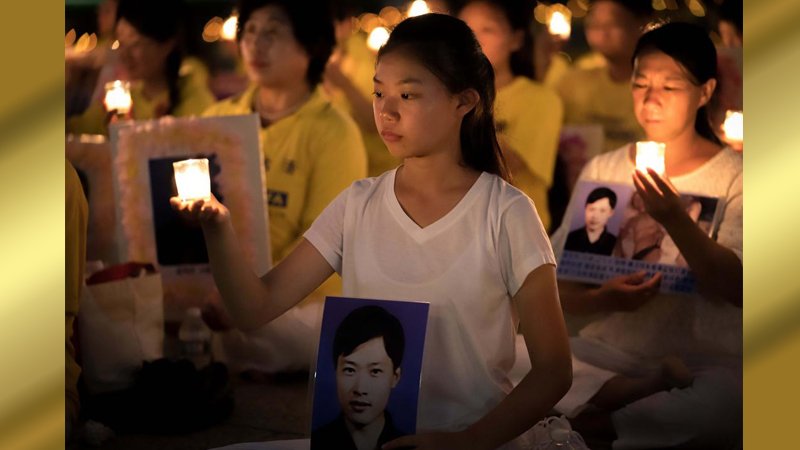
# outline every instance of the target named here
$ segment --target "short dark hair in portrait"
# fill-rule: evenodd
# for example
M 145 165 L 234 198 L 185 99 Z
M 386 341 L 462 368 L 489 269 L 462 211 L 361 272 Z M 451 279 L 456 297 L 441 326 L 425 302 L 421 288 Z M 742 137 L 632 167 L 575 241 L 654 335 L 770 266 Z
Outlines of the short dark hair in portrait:
M 338 357 L 350 355 L 358 346 L 375 338 L 382 337 L 387 355 L 392 361 L 394 369 L 400 368 L 405 348 L 405 337 L 401 323 L 397 318 L 379 306 L 364 306 L 353 311 L 344 319 L 337 329 L 334 339 L 332 356 L 334 367 L 336 367 Z
M 587 198 L 585 203 L 586 205 L 591 204 L 603 198 L 607 198 L 612 209 L 614 209 L 616 205 L 617 201 L 617 196 L 615 192 L 609 188 L 605 187 L 598 187 L 591 191 Z

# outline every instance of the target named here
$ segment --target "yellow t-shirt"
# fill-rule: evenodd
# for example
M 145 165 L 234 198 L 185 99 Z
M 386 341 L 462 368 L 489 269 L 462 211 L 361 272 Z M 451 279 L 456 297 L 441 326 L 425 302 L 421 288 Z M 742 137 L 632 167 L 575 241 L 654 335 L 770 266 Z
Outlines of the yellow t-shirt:
M 545 86 L 552 89 L 556 89 L 556 87 L 562 78 L 567 74 L 570 69 L 570 63 L 567 57 L 560 53 L 556 53 L 552 57 L 542 83 Z
M 81 369 L 75 360 L 75 350 L 71 342 L 74 321 L 78 313 L 80 292 L 83 280 L 85 261 L 88 218 L 88 206 L 80 180 L 74 167 L 66 159 L 65 167 L 65 315 L 65 390 L 67 414 L 77 420 L 80 405 L 77 384 Z
M 593 69 L 607 66 L 607 61 L 605 57 L 601 54 L 595 51 L 591 51 L 580 56 L 576 59 L 574 63 L 574 67 L 581 69 Z
M 177 117 L 198 115 L 215 102 L 215 98 L 207 86 L 194 80 L 190 77 L 181 77 L 178 82 L 179 90 L 179 102 L 173 110 L 172 115 Z M 92 103 L 81 115 L 68 117 L 65 130 L 69 133 L 102 134 L 108 135 L 106 119 L 106 110 L 101 100 Z M 131 83 L 131 97 L 133 106 L 131 110 L 132 119 L 139 120 L 154 119 L 161 115 L 160 111 L 168 101 L 168 95 L 166 91 L 154 98 L 146 98 L 143 93 L 142 83 Z
M 375 70 L 375 54 L 366 46 L 366 35 L 362 33 L 354 33 L 345 42 L 343 55 L 340 65 L 341 72 L 347 76 L 365 98 L 371 99 L 374 88 L 373 81 Z M 368 161 L 368 176 L 377 176 L 398 166 L 401 161 L 391 155 L 380 136 L 374 128 L 366 129 L 359 126 L 367 153 Z M 332 103 L 353 115 L 353 108 L 345 95 L 337 89 L 329 93 Z
M 635 117 L 630 83 L 629 81 L 618 83 L 611 80 L 607 68 L 602 67 L 591 69 L 574 69 L 564 76 L 557 89 L 564 103 L 565 119 L 564 124 L 602 124 L 605 139 L 603 149 L 607 152 L 618 148 L 630 142 L 639 140 L 645 135 Z
M 343 190 L 356 180 L 365 177 L 367 172 L 366 154 L 358 128 L 353 120 L 335 106 L 317 88 L 307 102 L 294 113 L 273 123 L 259 131 L 259 138 L 266 174 L 271 246 L 273 261 L 278 262 L 288 254 L 321 211 Z M 203 116 L 214 116 L 250 114 L 257 89 L 255 85 L 240 94 L 215 104 L 204 112 Z
M 495 113 L 499 137 L 504 140 L 522 159 L 529 171 L 513 174 L 513 184 L 527 194 L 533 201 L 545 228 L 549 227 L 550 219 L 547 198 L 547 192 L 552 183 L 563 113 L 562 102 L 553 90 L 522 76 L 515 78 L 510 84 L 498 90 L 495 108 Z

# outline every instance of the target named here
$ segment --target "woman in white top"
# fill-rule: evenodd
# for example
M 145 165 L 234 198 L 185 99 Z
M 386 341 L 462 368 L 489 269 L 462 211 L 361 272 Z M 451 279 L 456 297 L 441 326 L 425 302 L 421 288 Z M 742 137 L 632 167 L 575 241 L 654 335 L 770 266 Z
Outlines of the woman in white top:
M 386 444 L 383 448 L 454 449 L 494 449 L 508 442 L 511 449 L 526 444 L 517 438 L 552 408 L 570 386 L 571 372 L 568 342 L 557 293 L 553 252 L 531 200 L 504 180 L 505 166 L 495 134 L 493 119 L 494 84 L 492 68 L 468 27 L 457 18 L 429 13 L 400 23 L 378 55 L 375 77 L 374 116 L 378 130 L 391 153 L 404 161 L 402 166 L 379 177 L 358 181 L 338 196 L 318 218 L 294 251 L 260 280 L 245 265 L 225 207 L 214 200 L 183 205 L 174 197 L 172 206 L 201 221 L 209 252 L 213 274 L 230 314 L 241 328 L 256 327 L 273 319 L 297 303 L 336 270 L 342 275 L 344 296 L 428 301 L 431 305 L 422 376 L 418 435 L 402 437 Z M 530 372 L 514 389 L 507 375 L 514 362 L 514 339 L 518 325 L 526 341 L 533 364 Z
M 582 179 L 634 184 L 648 214 L 662 225 L 695 276 L 699 293 L 691 296 L 659 294 L 660 272 L 649 278 L 643 271 L 614 278 L 597 287 L 559 282 L 565 311 L 577 315 L 598 314 L 571 342 L 574 355 L 575 378 L 571 389 L 555 409 L 574 417 L 573 424 L 585 436 L 594 434 L 613 440 L 613 448 L 711 448 L 740 446 L 742 411 L 741 383 L 742 331 L 742 158 L 731 149 L 723 146 L 712 131 L 706 110 L 716 86 L 716 56 L 714 46 L 704 30 L 692 24 L 670 23 L 645 33 L 635 47 L 632 91 L 635 113 L 649 140 L 666 143 L 665 176 L 637 171 L 633 163 L 635 148 L 632 144 L 592 159 L 580 175 Z M 723 215 L 718 229 L 710 237 L 687 209 L 678 192 L 722 198 Z M 558 250 L 568 231 L 568 223 L 553 235 L 553 244 Z

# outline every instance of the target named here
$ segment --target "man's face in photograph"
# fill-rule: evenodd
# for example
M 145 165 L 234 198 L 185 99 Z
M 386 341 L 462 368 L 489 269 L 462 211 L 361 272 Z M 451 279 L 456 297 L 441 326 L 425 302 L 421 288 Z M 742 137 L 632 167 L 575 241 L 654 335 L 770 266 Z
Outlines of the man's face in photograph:
M 376 337 L 356 347 L 350 355 L 339 355 L 337 359 L 336 378 L 338 399 L 345 417 L 349 422 L 357 427 L 362 427 L 371 423 L 377 418 L 381 417 L 387 404 L 391 391 L 398 383 L 400 376 L 400 368 L 395 369 L 392 362 L 385 349 L 383 337 Z
M 614 211 L 611 206 L 608 198 L 604 197 L 592 203 L 586 204 L 585 209 L 585 220 L 587 231 L 599 231 L 603 230 Z

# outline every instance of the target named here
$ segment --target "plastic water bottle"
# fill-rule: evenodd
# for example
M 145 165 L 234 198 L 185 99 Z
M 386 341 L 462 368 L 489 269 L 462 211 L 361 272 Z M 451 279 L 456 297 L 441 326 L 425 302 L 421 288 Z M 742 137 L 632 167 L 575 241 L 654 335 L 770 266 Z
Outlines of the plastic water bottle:
M 191 361 L 198 370 L 208 365 L 212 361 L 211 350 L 211 340 L 212 336 L 211 331 L 202 319 L 200 308 L 192 307 L 186 310 L 185 316 L 180 326 L 178 335 L 180 347 L 180 356 Z
M 573 438 L 574 431 L 562 428 L 552 428 L 549 433 L 551 440 L 550 446 L 547 448 L 553 449 L 576 450 L 586 449 L 585 444 L 581 438 L 580 442 Z
M 573 430 L 567 419 L 563 416 L 560 417 L 552 416 L 542 420 L 534 426 L 532 430 L 534 434 L 535 446 L 535 450 L 589 450 L 580 434 Z

